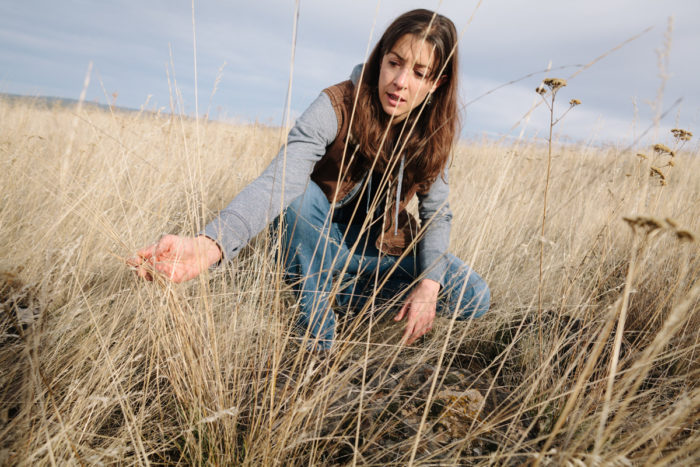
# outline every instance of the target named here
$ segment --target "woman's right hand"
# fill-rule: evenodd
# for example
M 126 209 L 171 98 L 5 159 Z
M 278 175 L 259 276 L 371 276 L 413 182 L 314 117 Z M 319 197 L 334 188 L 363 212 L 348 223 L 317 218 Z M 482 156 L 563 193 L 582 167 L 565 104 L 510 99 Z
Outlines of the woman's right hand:
M 129 259 L 128 264 L 134 268 L 137 275 L 147 280 L 153 280 L 152 271 L 156 271 L 172 281 L 178 283 L 193 279 L 203 271 L 222 259 L 222 253 L 217 243 L 205 236 L 187 237 L 172 235 L 165 235 L 156 243 L 138 251 L 135 257 Z

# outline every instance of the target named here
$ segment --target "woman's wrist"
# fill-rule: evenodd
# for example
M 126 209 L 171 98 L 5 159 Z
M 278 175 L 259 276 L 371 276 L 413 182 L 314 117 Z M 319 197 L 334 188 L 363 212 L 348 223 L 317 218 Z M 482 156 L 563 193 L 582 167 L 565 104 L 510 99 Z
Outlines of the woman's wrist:
M 196 237 L 200 247 L 200 251 L 203 255 L 205 262 L 207 268 L 217 263 L 222 260 L 223 254 L 221 248 L 214 240 L 207 236 L 203 235 L 200 235 Z
M 420 287 L 433 292 L 437 295 L 441 287 L 440 283 L 431 279 L 424 278 L 419 283 Z

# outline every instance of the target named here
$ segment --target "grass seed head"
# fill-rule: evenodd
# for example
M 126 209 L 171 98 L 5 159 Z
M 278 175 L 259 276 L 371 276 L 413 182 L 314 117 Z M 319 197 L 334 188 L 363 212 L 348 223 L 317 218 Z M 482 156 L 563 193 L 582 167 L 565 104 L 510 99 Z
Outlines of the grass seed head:
M 647 160 L 648 158 L 645 154 L 641 153 L 637 153 L 636 156 L 643 160 Z
M 571 107 L 572 106 L 573 107 L 581 104 L 581 101 L 578 99 L 571 99 L 569 103 Z

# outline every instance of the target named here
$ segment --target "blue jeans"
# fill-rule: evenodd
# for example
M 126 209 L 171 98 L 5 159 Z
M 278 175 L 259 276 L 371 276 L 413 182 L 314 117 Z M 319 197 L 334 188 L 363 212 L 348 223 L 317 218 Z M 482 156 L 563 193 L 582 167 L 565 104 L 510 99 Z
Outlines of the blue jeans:
M 387 298 L 406 291 L 420 274 L 416 257 L 411 254 L 399 261 L 399 257 L 382 254 L 375 247 L 376 230 L 362 233 L 360 225 L 337 222 L 341 218 L 347 217 L 338 208 L 331 219 L 331 206 L 324 193 L 313 181 L 309 181 L 305 193 L 290 204 L 284 214 L 283 247 L 283 261 L 286 279 L 291 282 L 299 297 L 300 317 L 300 326 L 315 341 L 313 349 L 330 349 L 334 338 L 336 317 L 330 305 L 331 296 L 334 292 L 337 311 L 363 309 L 376 284 L 384 284 L 376 295 Z M 485 281 L 458 258 L 447 253 L 448 268 L 442 290 L 438 296 L 437 313 L 448 316 L 455 314 L 458 320 L 481 316 L 489 309 L 490 291 Z

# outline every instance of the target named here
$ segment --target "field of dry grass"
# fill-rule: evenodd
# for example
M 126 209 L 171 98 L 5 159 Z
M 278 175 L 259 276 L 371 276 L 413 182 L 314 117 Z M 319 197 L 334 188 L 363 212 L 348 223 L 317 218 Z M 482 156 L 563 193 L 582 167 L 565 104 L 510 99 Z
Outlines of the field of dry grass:
M 700 312 L 700 242 L 686 237 L 700 234 L 700 160 L 696 137 L 672 157 L 646 149 L 554 144 L 545 237 L 540 233 L 548 147 L 540 142 L 463 141 L 457 149 L 450 176 L 454 217 L 451 250 L 475 268 L 491 285 L 493 306 L 484 317 L 464 324 L 440 318 L 434 330 L 411 349 L 397 346 L 401 327 L 379 314 L 346 322 L 338 350 L 324 361 L 304 352 L 291 328 L 295 301 L 275 269 L 274 250 L 263 234 L 235 261 L 186 284 L 138 281 L 124 262 L 136 249 L 167 233 L 193 234 L 266 166 L 281 144 L 280 130 L 134 113 L 112 113 L 100 110 L 33 106 L 28 102 L 0 102 L 0 238 L 0 462 L 4 464 L 348 464 L 440 464 L 643 465 L 700 463 Z M 663 170 L 666 186 L 650 173 L 652 165 Z M 677 148 L 671 134 L 659 136 L 658 142 Z M 539 253 L 543 245 L 543 279 L 539 280 Z

